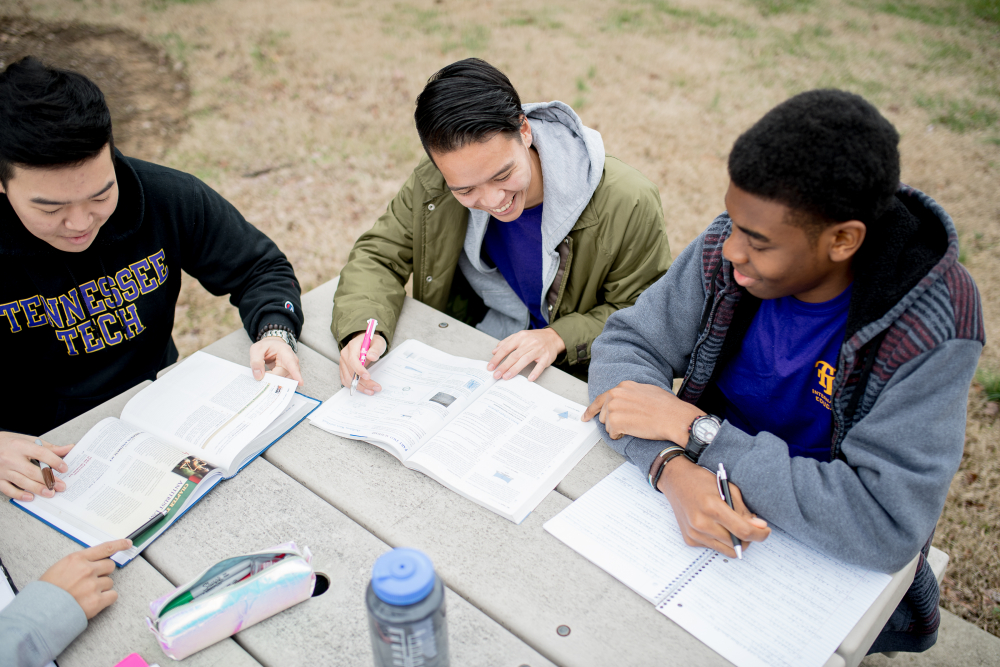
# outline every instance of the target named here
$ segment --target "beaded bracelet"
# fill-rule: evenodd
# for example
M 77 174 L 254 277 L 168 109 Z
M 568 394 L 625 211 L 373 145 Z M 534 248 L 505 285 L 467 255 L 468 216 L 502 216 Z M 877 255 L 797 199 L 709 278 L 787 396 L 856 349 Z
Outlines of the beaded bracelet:
M 257 339 L 255 339 L 259 342 L 267 331 L 281 330 L 290 334 L 295 338 L 295 331 L 290 327 L 283 324 L 268 324 L 261 327 L 258 332 Z

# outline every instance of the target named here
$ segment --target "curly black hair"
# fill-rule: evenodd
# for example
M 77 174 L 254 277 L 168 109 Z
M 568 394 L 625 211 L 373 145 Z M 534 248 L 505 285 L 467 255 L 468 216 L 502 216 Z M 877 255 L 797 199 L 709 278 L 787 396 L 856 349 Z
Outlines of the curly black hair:
M 750 194 L 781 203 L 793 209 L 789 222 L 814 232 L 836 222 L 858 220 L 869 226 L 888 210 L 899 184 L 899 134 L 874 106 L 858 95 L 836 89 L 821 89 L 801 93 L 776 106 L 736 140 L 728 161 L 729 174 L 734 185 Z

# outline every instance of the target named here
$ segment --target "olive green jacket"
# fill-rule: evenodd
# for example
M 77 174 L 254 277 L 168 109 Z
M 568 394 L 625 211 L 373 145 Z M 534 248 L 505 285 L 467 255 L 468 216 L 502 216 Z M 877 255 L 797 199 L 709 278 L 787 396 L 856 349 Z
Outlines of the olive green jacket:
M 331 331 L 342 348 L 356 332 L 365 330 L 368 317 L 378 319 L 378 330 L 390 346 L 405 295 L 404 286 L 413 273 L 413 298 L 474 325 L 483 306 L 458 269 L 458 259 L 463 250 L 469 212 L 448 190 L 443 177 L 425 156 L 373 227 L 357 240 L 341 275 L 335 296 Z M 610 313 L 633 304 L 641 293 L 667 271 L 671 259 L 658 190 L 641 173 L 608 155 L 601 181 L 570 233 L 558 247 L 560 267 L 548 296 L 550 326 L 562 337 L 567 349 L 556 363 L 571 365 L 589 361 L 591 343 L 601 332 Z

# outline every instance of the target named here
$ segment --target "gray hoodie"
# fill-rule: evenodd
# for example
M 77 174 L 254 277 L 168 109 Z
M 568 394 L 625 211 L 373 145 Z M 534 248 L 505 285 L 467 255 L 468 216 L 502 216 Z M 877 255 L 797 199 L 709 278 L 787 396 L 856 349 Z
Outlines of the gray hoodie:
M 605 153 L 602 137 L 598 132 L 584 126 L 574 111 L 561 101 L 525 104 L 523 108 L 531 127 L 534 146 L 538 153 L 542 167 L 543 182 L 542 249 L 542 268 L 543 284 L 539 302 L 545 303 L 547 294 L 558 272 L 560 259 L 556 248 L 573 228 L 600 183 L 604 169 Z M 482 245 L 490 217 L 490 212 L 469 208 L 469 221 L 459 266 L 469 284 L 490 310 L 476 327 L 499 340 L 529 327 L 530 320 L 528 309 L 497 269 L 486 266 L 481 259 Z M 542 313 L 547 319 L 549 315 L 543 307 Z
M 71 594 L 48 582 L 36 581 L 28 584 L 7 607 L 0 611 L 0 664 L 4 667 L 40 667 L 55 659 L 89 625 L 82 609 Z

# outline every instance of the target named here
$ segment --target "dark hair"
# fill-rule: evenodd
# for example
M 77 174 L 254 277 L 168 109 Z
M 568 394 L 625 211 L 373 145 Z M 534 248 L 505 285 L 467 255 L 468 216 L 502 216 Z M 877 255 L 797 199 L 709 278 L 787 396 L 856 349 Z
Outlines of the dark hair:
M 520 130 L 523 114 L 519 95 L 507 77 L 499 70 L 481 59 L 469 58 L 448 65 L 433 75 L 417 98 L 414 116 L 418 134 L 426 152 L 447 153 L 474 142 L 487 141 L 499 132 L 512 137 Z
M 97 86 L 83 75 L 46 66 L 39 60 L 29 56 L 9 65 L 0 76 L 0 183 L 7 187 L 15 165 L 42 168 L 78 164 L 96 156 L 107 145 L 113 146 L 111 115 L 103 94 Z
M 728 161 L 729 174 L 734 185 L 751 194 L 781 203 L 794 210 L 787 222 L 804 228 L 815 237 L 822 228 L 835 223 L 855 219 L 869 225 L 887 211 L 898 187 L 900 174 L 897 130 L 872 105 L 860 96 L 840 90 L 824 89 L 801 93 L 776 106 L 736 140 Z

